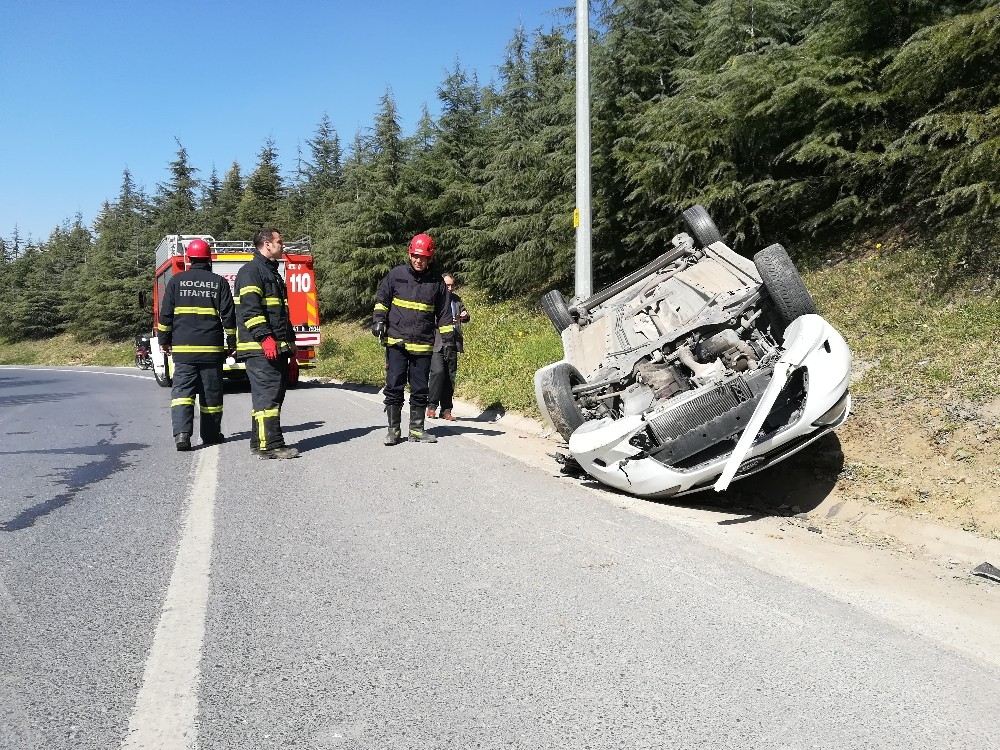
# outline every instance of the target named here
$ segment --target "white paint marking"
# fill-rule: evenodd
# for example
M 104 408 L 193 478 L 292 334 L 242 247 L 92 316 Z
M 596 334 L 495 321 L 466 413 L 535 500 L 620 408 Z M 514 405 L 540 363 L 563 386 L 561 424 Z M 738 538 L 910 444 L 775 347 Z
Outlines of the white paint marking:
M 175 565 L 145 668 L 142 686 L 137 696 L 123 750 L 189 750 L 197 746 L 195 720 L 197 713 L 201 654 L 205 628 L 213 534 L 214 502 L 218 471 L 218 445 L 200 449 L 193 470 L 194 478 Z
M 147 376 L 128 373 L 122 373 L 99 370 L 81 369 L 59 369 L 47 367 L 29 367 L 0 365 L 0 370 L 18 370 L 27 371 L 50 372 L 68 373 L 72 374 L 83 373 L 109 375 L 134 378 L 140 379 L 151 380 L 152 376 Z

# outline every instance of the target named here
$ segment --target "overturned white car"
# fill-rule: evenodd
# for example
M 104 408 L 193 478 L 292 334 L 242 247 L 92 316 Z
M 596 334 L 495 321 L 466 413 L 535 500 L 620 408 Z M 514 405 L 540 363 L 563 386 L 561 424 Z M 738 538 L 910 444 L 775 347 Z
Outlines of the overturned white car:
M 673 237 L 671 250 L 644 267 L 588 299 L 568 304 L 557 290 L 543 296 L 541 305 L 563 338 L 564 359 L 535 372 L 535 391 L 540 411 L 567 441 L 571 455 L 589 475 L 606 484 L 643 497 L 675 496 L 708 488 L 724 491 L 731 481 L 753 474 L 793 454 L 844 422 L 850 411 L 849 379 L 852 356 L 842 336 L 819 314 L 803 282 L 781 244 L 771 245 L 748 260 L 726 246 L 716 225 L 700 205 L 683 212 L 688 232 Z

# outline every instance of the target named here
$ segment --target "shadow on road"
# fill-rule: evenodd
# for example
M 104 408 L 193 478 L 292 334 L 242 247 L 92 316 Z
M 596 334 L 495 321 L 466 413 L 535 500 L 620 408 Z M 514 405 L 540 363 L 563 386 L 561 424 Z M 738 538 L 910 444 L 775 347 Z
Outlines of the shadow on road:
M 97 425 L 111 427 L 111 436 L 91 446 L 18 451 L 2 451 L 0 455 L 67 455 L 90 456 L 96 459 L 75 467 L 59 469 L 53 474 L 64 487 L 64 491 L 45 501 L 37 503 L 22 511 L 10 521 L 0 522 L 0 532 L 16 532 L 33 526 L 36 520 L 47 515 L 71 502 L 79 492 L 107 479 L 131 465 L 127 460 L 131 454 L 148 448 L 148 444 L 132 443 L 117 444 L 113 442 L 117 434 L 117 425 Z
M 665 505 L 673 505 L 716 513 L 741 514 L 741 518 L 729 518 L 718 521 L 719 525 L 734 525 L 748 523 L 775 516 L 789 516 L 814 510 L 832 493 L 844 464 L 844 454 L 836 433 L 829 433 L 810 447 L 766 470 L 740 480 L 723 493 L 716 493 L 711 488 L 694 494 L 673 498 L 648 498 L 649 502 Z M 580 482 L 586 487 L 629 497 L 629 493 L 603 485 L 587 477 Z
M 12 406 L 20 406 L 60 401 L 84 395 L 80 393 L 39 393 L 37 394 L 31 394 L 0 396 L 0 408 Z
M 18 377 L 14 377 L 0 376 L 0 387 L 32 387 L 39 386 L 50 387 L 53 383 L 62 381 L 62 378 L 54 376 L 45 380 L 30 380 Z
M 372 432 L 383 428 L 383 425 L 372 425 L 372 426 L 352 428 L 317 436 L 309 437 L 295 443 L 295 447 L 301 452 L 306 452 L 328 446 L 345 443 L 368 434 Z
M 308 380 L 306 381 L 301 381 L 298 388 L 315 389 L 331 389 L 375 395 L 379 394 L 382 390 L 382 386 L 365 385 L 349 383 L 337 383 L 314 380 Z
M 473 434 L 485 436 L 498 436 L 506 434 L 501 430 L 493 430 L 470 426 L 465 426 L 461 424 L 462 419 L 455 422 L 446 422 L 442 423 L 436 420 L 433 422 L 426 422 L 426 429 L 438 437 L 442 437 L 459 436 L 467 434 Z M 463 420 L 466 421 L 476 421 L 474 420 Z
M 301 423 L 288 425 L 281 425 L 282 433 L 293 433 L 317 429 L 325 425 L 325 421 L 310 421 Z M 230 443 L 250 439 L 250 430 L 243 430 L 245 431 L 234 432 L 227 435 L 226 443 Z M 199 445 L 194 448 L 199 449 L 206 446 Z
M 483 408 L 480 414 L 475 417 L 467 418 L 461 418 L 461 421 L 470 421 L 484 423 L 492 423 L 498 421 L 508 412 L 501 402 L 496 401 Z

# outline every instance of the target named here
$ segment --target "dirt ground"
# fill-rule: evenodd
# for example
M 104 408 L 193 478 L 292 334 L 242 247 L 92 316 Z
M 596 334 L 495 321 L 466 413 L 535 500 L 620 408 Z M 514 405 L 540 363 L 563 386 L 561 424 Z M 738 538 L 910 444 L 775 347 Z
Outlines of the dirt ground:
M 871 503 L 901 513 L 1000 540 L 1000 398 L 981 407 L 965 404 L 949 404 L 943 407 L 921 402 L 897 403 L 875 396 L 856 399 L 854 415 L 837 431 L 837 441 L 844 457 L 831 494 L 832 498 Z M 817 453 L 821 467 L 828 472 L 836 463 L 836 457 L 826 455 L 831 448 L 827 445 Z
M 955 403 L 944 407 L 917 401 L 898 403 L 881 396 L 855 397 L 852 416 L 837 431 L 771 469 L 737 483 L 710 503 L 749 508 L 762 513 L 791 516 L 842 506 L 907 517 L 961 530 L 992 540 L 1000 540 L 1000 399 L 981 407 Z M 712 493 L 702 493 L 707 500 Z

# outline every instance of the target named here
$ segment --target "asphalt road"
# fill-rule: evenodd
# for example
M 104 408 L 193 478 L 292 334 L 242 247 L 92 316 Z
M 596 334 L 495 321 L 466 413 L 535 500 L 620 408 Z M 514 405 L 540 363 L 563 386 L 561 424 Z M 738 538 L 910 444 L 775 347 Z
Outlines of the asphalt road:
M 226 444 L 177 454 L 169 432 L 169 393 L 135 370 L 0 368 L 0 748 L 551 748 L 1000 748 L 1000 672 L 816 591 L 769 574 L 696 541 L 695 537 L 488 448 L 502 437 L 492 424 L 469 421 L 435 429 L 440 443 L 382 447 L 382 409 L 372 394 L 331 386 L 294 390 L 283 409 L 286 437 L 304 452 L 294 461 L 259 461 L 248 453 L 249 394 L 226 393 Z

